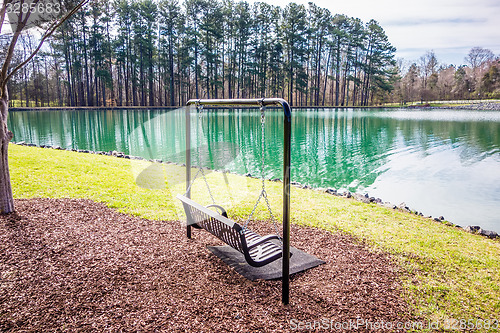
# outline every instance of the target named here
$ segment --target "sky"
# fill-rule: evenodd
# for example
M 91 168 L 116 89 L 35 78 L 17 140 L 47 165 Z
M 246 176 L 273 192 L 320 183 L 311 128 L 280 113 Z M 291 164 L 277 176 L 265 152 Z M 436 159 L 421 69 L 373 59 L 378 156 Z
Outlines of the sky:
M 470 49 L 477 46 L 491 50 L 496 56 L 500 56 L 500 0 L 388 0 L 350 0 L 346 1 L 332 0 L 311 0 L 318 6 L 329 9 L 333 14 L 344 14 L 351 17 L 360 18 L 365 23 L 372 19 L 378 21 L 386 33 L 391 43 L 397 49 L 396 58 L 403 58 L 408 61 L 415 62 L 428 51 L 434 51 L 439 63 L 459 65 L 467 63 L 464 60 Z M 284 8 L 291 0 L 261 0 Z M 307 5 L 310 0 L 295 0 L 296 3 Z M 254 0 L 248 0 L 251 4 Z

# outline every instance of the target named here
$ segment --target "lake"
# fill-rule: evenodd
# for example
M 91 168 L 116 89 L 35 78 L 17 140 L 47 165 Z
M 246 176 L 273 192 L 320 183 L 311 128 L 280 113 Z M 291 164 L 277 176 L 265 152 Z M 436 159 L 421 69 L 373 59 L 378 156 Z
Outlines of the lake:
M 412 209 L 427 215 L 444 216 L 447 220 L 460 225 L 477 225 L 500 232 L 500 111 L 377 109 L 311 109 L 294 109 L 292 128 L 292 180 L 310 186 L 366 193 L 397 205 L 403 202 Z M 183 163 L 185 159 L 185 119 L 183 110 L 81 110 L 77 111 L 11 111 L 7 122 L 14 135 L 13 141 L 97 151 L 117 151 L 146 158 Z M 193 148 L 193 165 L 201 165 L 219 170 L 227 169 L 240 174 L 260 175 L 262 146 L 260 114 L 258 110 L 240 109 L 205 109 L 200 115 L 193 113 L 191 117 L 192 142 Z M 283 137 L 282 128 L 282 112 L 278 109 L 270 109 L 266 112 L 264 149 L 265 155 L 264 174 L 266 178 L 281 178 Z

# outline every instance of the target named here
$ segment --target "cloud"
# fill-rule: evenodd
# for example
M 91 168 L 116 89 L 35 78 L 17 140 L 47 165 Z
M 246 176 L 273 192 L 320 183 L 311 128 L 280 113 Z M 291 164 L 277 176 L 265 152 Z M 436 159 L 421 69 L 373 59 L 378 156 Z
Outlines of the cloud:
M 416 19 L 408 19 L 402 20 L 400 19 L 392 21 L 384 21 L 384 27 L 398 26 L 411 26 L 416 27 L 426 25 L 449 25 L 472 24 L 478 24 L 487 23 L 489 19 L 483 18 L 438 18 L 434 19 L 426 18 L 422 18 Z

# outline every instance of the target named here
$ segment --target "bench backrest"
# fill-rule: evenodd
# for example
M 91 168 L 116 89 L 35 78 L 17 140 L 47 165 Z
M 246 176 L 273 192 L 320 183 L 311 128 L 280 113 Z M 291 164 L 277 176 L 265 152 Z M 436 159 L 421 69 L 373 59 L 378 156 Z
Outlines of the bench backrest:
M 234 222 L 212 210 L 201 205 L 182 195 L 175 196 L 183 203 L 184 208 L 187 218 L 188 225 L 195 224 L 209 232 L 223 241 L 230 246 L 243 253 L 245 253 L 246 243 L 245 238 L 241 236 L 242 227 L 238 223 Z

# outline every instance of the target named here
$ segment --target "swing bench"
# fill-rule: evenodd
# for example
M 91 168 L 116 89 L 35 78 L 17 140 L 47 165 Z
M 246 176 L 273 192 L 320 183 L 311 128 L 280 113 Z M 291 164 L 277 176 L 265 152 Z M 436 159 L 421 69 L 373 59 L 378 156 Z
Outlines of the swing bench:
M 198 228 L 202 228 L 209 232 L 230 246 L 243 254 L 248 264 L 254 267 L 260 267 L 272 262 L 282 257 L 282 251 L 281 247 L 272 242 L 273 239 L 281 239 L 276 235 L 261 236 L 247 228 L 227 218 L 227 213 L 221 206 L 215 205 L 209 205 L 205 207 L 182 195 L 175 196 L 182 202 L 187 218 L 188 225 Z M 220 214 L 210 209 L 212 207 L 219 209 L 221 212 Z
M 291 108 L 285 100 L 276 98 L 264 99 L 254 99 L 188 100 L 187 105 L 195 105 L 199 113 L 203 105 L 222 106 L 260 106 L 261 116 L 262 162 L 262 190 L 249 218 L 243 226 L 229 219 L 224 209 L 216 205 L 207 182 L 208 190 L 214 204 L 205 207 L 191 200 L 190 188 L 196 178 L 191 183 L 191 117 L 189 107 L 185 111 L 186 123 L 186 194 L 176 196 L 182 202 L 188 221 L 186 228 L 187 237 L 191 238 L 191 227 L 203 228 L 229 245 L 228 249 L 239 256 L 238 252 L 243 253 L 247 265 L 242 265 L 243 261 L 235 258 L 238 265 L 235 269 L 241 274 L 241 270 L 246 270 L 249 266 L 254 270 L 264 270 L 273 266 L 277 259 L 281 258 L 282 301 L 285 305 L 289 303 L 289 291 L 290 261 L 291 254 L 290 249 L 290 177 L 291 125 L 292 119 Z M 264 185 L 263 169 L 264 159 L 264 123 L 265 117 L 264 113 L 266 105 L 281 105 L 284 114 L 283 129 L 284 140 L 283 146 L 283 239 L 278 234 L 262 237 L 246 227 L 252 216 L 261 198 L 265 198 L 271 218 L 277 228 L 276 222 L 269 205 Z M 294 272 L 298 272 L 318 264 L 310 263 L 306 265 L 298 265 Z M 275 239 L 279 239 L 280 246 L 274 243 Z M 215 254 L 226 263 L 232 264 Z M 203 174 L 203 168 L 198 169 Z M 219 212 L 212 210 L 216 208 Z
M 198 172 L 190 183 L 185 194 L 176 196 L 182 203 L 187 219 L 187 226 L 206 230 L 230 246 L 243 254 L 247 263 L 251 266 L 256 267 L 262 267 L 282 257 L 283 253 L 282 247 L 283 243 L 281 238 L 278 234 L 261 236 L 247 228 L 247 225 L 251 219 L 261 199 L 264 198 L 272 220 L 277 230 L 277 225 L 268 200 L 265 188 L 265 181 L 263 176 L 264 164 L 264 141 L 265 107 L 261 104 L 261 138 L 262 146 L 261 157 L 262 189 L 258 199 L 244 226 L 241 225 L 227 218 L 227 214 L 224 208 L 216 204 L 208 183 L 202 168 L 200 167 Z M 200 172 L 202 175 L 213 204 L 206 206 L 197 203 L 189 198 L 190 189 Z M 196 103 L 196 108 L 200 118 L 203 107 Z M 280 246 L 271 240 L 279 240 Z M 211 209 L 211 208 L 219 209 L 219 213 Z

